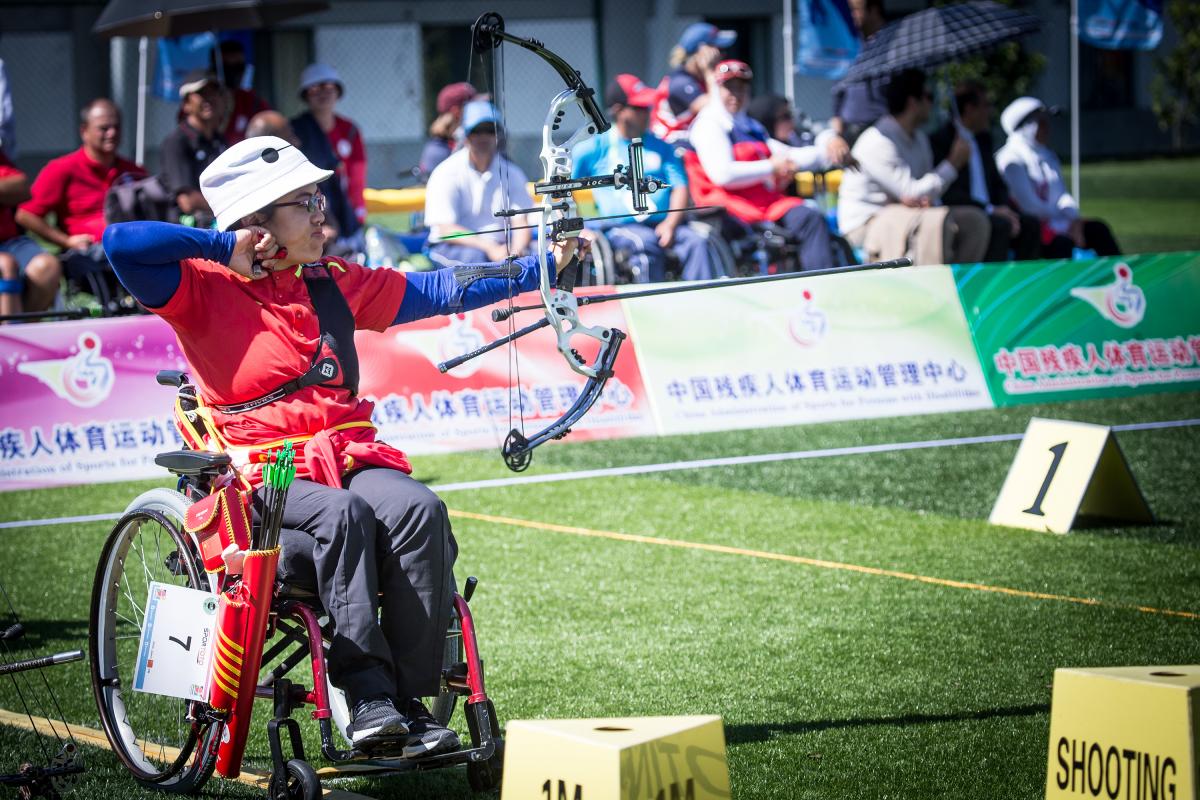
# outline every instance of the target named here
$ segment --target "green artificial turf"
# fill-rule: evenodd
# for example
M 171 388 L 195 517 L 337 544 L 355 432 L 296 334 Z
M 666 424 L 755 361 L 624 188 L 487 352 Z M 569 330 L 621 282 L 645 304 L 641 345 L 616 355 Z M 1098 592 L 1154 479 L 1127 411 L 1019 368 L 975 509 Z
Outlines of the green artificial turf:
M 1133 605 L 1196 613 L 1200 559 L 1195 476 L 1200 465 L 1200 426 L 1119 433 L 1119 442 L 1159 522 L 1155 525 L 1088 528 L 1063 536 L 989 526 L 985 520 L 1018 445 L 1016 441 L 448 492 L 443 495 L 452 511 L 528 520 L 531 526 L 456 517 L 453 525 L 461 550 L 457 573 L 481 578 L 474 608 L 492 696 L 502 720 L 715 713 L 724 718 L 735 798 L 1038 797 L 1043 796 L 1052 680 L 1055 667 L 1198 663 L 1200 620 L 1131 609 Z M 546 446 L 537 451 L 532 474 L 668 461 L 1021 432 L 1032 415 L 1115 424 L 1200 417 L 1198 394 L 1161 394 L 1126 399 L 711 434 Z M 86 646 L 86 619 L 95 559 L 109 522 L 0 530 L 0 576 L 30 631 L 26 645 L 35 653 Z M 0 494 L 0 520 L 117 511 L 150 482 Z M 338 781 L 336 786 L 381 798 L 470 796 L 461 770 L 384 779 Z M 420 457 L 416 476 L 432 484 L 507 476 L 494 452 Z M 68 720 L 98 728 L 84 663 L 47 672 Z M 135 789 L 109 753 L 88 749 L 90 771 L 75 797 L 135 796 Z M 542 523 L 825 560 L 823 565 L 567 533 L 536 527 Z M 842 568 L 840 564 L 1054 595 L 1064 599 L 1041 599 L 979 591 Z M 268 762 L 262 714 L 252 731 L 247 763 L 260 769 Z M 0 772 L 29 739 L 0 727 Z M 213 779 L 207 795 L 252 796 L 254 790 Z M 10 681 L 0 679 L 0 708 L 19 710 Z M 307 745 L 315 749 L 314 727 L 304 720 Z M 1099 600 L 1098 606 L 1069 602 L 1071 597 Z

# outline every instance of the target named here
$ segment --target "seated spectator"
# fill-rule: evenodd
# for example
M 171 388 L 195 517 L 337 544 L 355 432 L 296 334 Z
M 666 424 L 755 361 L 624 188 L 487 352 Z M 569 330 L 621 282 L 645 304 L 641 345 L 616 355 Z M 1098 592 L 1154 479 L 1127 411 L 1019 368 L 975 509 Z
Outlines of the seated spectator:
M 751 70 L 745 62 L 728 60 L 717 65 L 713 78 L 717 97 L 699 112 L 689 134 L 694 153 L 685 153 L 691 192 L 697 204 L 722 206 L 738 220 L 750 224 L 771 222 L 781 227 L 793 241 L 800 245 L 800 269 L 815 269 L 842 265 L 840 255 L 833 252 L 830 234 L 824 215 L 799 198 L 785 195 L 783 190 L 793 181 L 797 170 L 825 170 L 829 165 L 824 153 L 824 139 L 817 146 L 792 147 L 771 138 L 760 124 L 742 112 L 749 101 Z
M 121 127 L 120 113 L 115 104 L 105 98 L 98 98 L 85 105 L 80 112 L 80 136 L 83 144 L 78 150 L 50 161 L 42 168 L 31 188 L 31 199 L 21 204 L 15 215 L 16 223 L 28 231 L 61 248 L 62 267 L 68 277 L 83 280 L 89 275 L 101 275 L 115 292 L 117 283 L 102 249 L 101 238 L 105 228 L 104 201 L 109 188 L 122 176 L 145 177 L 145 172 L 139 165 L 118 156 Z M 44 285 L 48 293 L 51 268 L 47 263 Z M 48 218 L 52 213 L 56 217 L 53 226 Z M 35 257 L 32 250 L 28 249 L 31 258 Z M 36 304 L 45 300 L 43 295 Z
M 227 147 L 219 131 L 225 113 L 223 91 L 213 73 L 195 69 L 187 75 L 179 90 L 181 101 L 182 118 L 178 126 L 162 142 L 160 153 L 161 178 L 163 185 L 176 204 L 170 215 L 170 221 L 201 228 L 210 228 L 215 218 L 200 189 L 200 174 Z
M 464 105 L 477 97 L 478 93 L 470 83 L 461 82 L 445 86 L 438 94 L 436 104 L 437 116 L 431 124 L 429 130 L 429 138 L 423 148 L 418 168 L 421 181 L 426 183 L 434 168 L 448 157 L 460 144 L 459 135 Z
M 247 67 L 244 44 L 236 40 L 227 40 L 220 43 L 221 62 L 224 85 L 228 92 L 226 100 L 226 121 L 222 130 L 222 136 L 227 147 L 248 137 L 246 131 L 250 120 L 257 114 L 271 109 L 271 105 L 253 90 L 242 87 Z M 212 58 L 212 70 L 216 69 L 215 58 Z
M 463 112 L 463 126 L 466 136 L 466 146 L 458 149 L 434 169 L 426 188 L 425 221 L 430 229 L 430 257 L 443 266 L 465 263 L 494 262 L 525 253 L 532 239 L 531 229 L 511 230 L 511 245 L 507 239 L 505 227 L 529 224 L 526 214 L 507 219 L 495 217 L 497 211 L 534 206 L 527 188 L 528 179 L 522 170 L 499 152 L 500 116 L 494 105 L 484 99 L 467 103 Z M 474 231 L 473 235 L 440 242 L 447 235 Z
M 694 23 L 686 29 L 670 55 L 670 63 L 673 69 L 662 80 L 657 90 L 658 100 L 652 112 L 650 128 L 657 137 L 671 143 L 686 140 L 688 130 L 698 113 L 709 100 L 708 79 L 714 67 L 722 57 L 722 50 L 731 47 L 736 40 L 736 31 L 720 30 L 708 23 Z
M 813 144 L 809 135 L 807 142 L 797 129 L 794 113 L 790 103 L 785 97 L 773 94 L 767 94 L 752 98 L 747 107 L 747 115 L 758 122 L 768 133 L 771 138 L 790 146 L 800 147 Z
M 976 205 L 941 206 L 941 196 L 966 165 L 970 156 L 970 145 L 960 137 L 954 138 L 946 159 L 934 166 L 931 145 L 921 126 L 928 122 L 932 108 L 932 97 L 925 87 L 925 75 L 918 70 L 908 70 L 892 77 L 887 92 L 889 113 L 861 134 L 851 151 L 860 169 L 844 173 L 839 192 L 839 224 L 845 236 L 854 246 L 863 249 L 869 262 L 908 256 L 917 264 L 967 263 L 980 261 L 987 248 L 990 226 L 986 213 Z
M 351 120 L 335 114 L 335 106 L 344 93 L 344 86 L 334 68 L 326 64 L 314 63 L 305 68 L 301 75 L 299 94 L 309 110 L 291 119 L 292 126 L 301 143 L 301 151 L 316 165 L 334 170 L 359 225 L 365 222 L 367 214 L 364 194 L 367 165 L 366 151 L 359 129 Z
M 0 315 L 18 314 L 24 311 L 43 311 L 51 306 L 58 291 L 61 274 L 61 266 L 58 258 L 46 252 L 31 239 L 21 234 L 15 218 L 16 206 L 30 197 L 29 184 L 26 176 L 0 151 Z
M 946 158 L 956 137 L 966 141 L 972 150 L 966 166 L 945 190 L 941 201 L 946 205 L 977 205 L 988 214 L 991 231 L 987 250 L 982 260 L 992 262 L 1009 260 L 1010 250 L 1017 261 L 1037 258 L 1040 250 L 1040 224 L 1036 218 L 1018 213 L 1010 206 L 1008 189 L 996 166 L 990 128 L 993 106 L 986 88 L 978 82 L 968 81 L 957 86 L 955 100 L 958 111 L 958 122 L 951 120 L 931 137 L 934 161 L 940 161 Z
M 651 209 L 681 208 L 689 205 L 689 193 L 682 165 L 671 146 L 647 132 L 650 110 L 655 100 L 656 93 L 632 74 L 620 74 L 608 85 L 605 96 L 613 126 L 604 134 L 586 139 L 574 151 L 575 176 L 611 174 L 620 163 L 628 166 L 628 148 L 632 139 L 641 137 L 643 142 L 645 175 L 670 184 L 670 191 L 661 191 L 648 196 Z M 679 258 L 685 281 L 716 278 L 704 237 L 687 227 L 682 211 L 659 212 L 640 220 L 633 218 L 600 222 L 613 249 L 625 253 L 637 282 L 660 282 L 665 280 L 666 253 L 669 249 Z M 632 212 L 632 192 L 609 187 L 592 190 L 599 215 L 614 215 Z
M 832 89 L 833 114 L 830 120 L 830 127 L 836 135 L 830 142 L 830 159 L 836 162 L 843 160 L 862 132 L 888 113 L 886 93 L 890 75 L 863 81 L 847 82 L 839 81 Z M 876 35 L 886 22 L 883 0 L 849 0 L 850 9 L 861 38 L 859 43 L 864 44 Z
M 1022 212 L 1038 219 L 1041 227 L 1042 256 L 1048 258 L 1070 258 L 1075 248 L 1090 249 L 1100 256 L 1118 255 L 1121 251 L 1109 227 L 1102 220 L 1081 218 L 1076 200 L 1066 189 L 1059 159 L 1048 146 L 1050 135 L 1049 111 L 1041 101 L 1032 97 L 1019 97 L 1001 113 L 1001 125 L 1007 135 L 1007 142 L 996 154 L 996 159 L 1013 201 Z

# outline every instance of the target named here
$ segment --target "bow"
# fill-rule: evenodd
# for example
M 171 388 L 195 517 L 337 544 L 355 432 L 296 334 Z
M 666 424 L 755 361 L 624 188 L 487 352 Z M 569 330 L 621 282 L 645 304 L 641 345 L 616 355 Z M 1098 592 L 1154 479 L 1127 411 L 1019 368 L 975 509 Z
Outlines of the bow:
M 618 329 L 584 325 L 578 318 L 578 302 L 573 292 L 579 258 L 573 257 L 554 282 L 547 258 L 550 243 L 582 230 L 584 221 L 578 214 L 572 193 L 577 190 L 604 187 L 627 189 L 633 194 L 632 208 L 641 214 L 649 210 L 648 195 L 667 186 L 662 182 L 644 175 L 641 140 L 634 140 L 629 147 L 629 167 L 619 166 L 611 174 L 573 178 L 571 149 L 585 138 L 605 132 L 611 127 L 595 100 L 595 92 L 565 60 L 536 40 L 518 37 L 505 32 L 503 19 L 493 11 L 478 17 L 471 30 L 474 52 L 482 53 L 499 48 L 503 41 L 518 45 L 545 60 L 562 77 L 567 87 L 552 99 L 542 130 L 541 162 L 544 176 L 533 188 L 542 199 L 540 207 L 499 211 L 496 216 L 509 218 L 525 214 L 537 214 L 539 286 L 544 316 L 541 320 L 467 354 L 438 364 L 441 372 L 548 325 L 556 332 L 557 346 L 570 368 L 588 379 L 571 407 L 559 418 L 538 433 L 528 436 L 513 427 L 502 446 L 502 457 L 511 470 L 522 471 L 529 466 L 533 449 L 542 443 L 565 436 L 601 396 L 626 335 Z M 592 339 L 599 345 L 595 358 L 589 364 L 576 347 L 578 339 Z M 584 121 L 572 131 L 564 123 L 572 109 L 578 110 Z

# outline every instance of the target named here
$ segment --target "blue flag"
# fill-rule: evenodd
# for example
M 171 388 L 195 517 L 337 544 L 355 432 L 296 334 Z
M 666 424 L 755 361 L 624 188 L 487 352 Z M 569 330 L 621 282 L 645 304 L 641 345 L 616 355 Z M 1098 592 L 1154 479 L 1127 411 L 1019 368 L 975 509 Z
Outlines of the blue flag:
M 796 47 L 796 70 L 803 75 L 833 79 L 839 79 L 844 75 L 859 52 L 860 40 L 850 12 L 847 0 L 788 0 L 796 3 L 796 17 L 799 27 L 799 34 Z
M 1078 0 L 1079 26 L 1079 36 L 1081 40 L 1095 47 L 1112 50 L 1128 49 L 1153 50 L 1158 46 L 1163 34 L 1163 0 Z
M 191 70 L 209 67 L 211 56 L 217 41 L 213 32 L 158 39 L 158 55 L 152 87 L 155 95 L 166 100 L 179 101 L 178 89 L 183 79 Z

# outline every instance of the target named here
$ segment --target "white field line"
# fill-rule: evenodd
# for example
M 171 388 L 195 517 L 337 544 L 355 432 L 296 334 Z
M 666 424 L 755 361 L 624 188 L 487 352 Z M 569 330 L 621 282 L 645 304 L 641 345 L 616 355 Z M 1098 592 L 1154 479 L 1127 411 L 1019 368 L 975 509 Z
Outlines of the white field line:
M 599 478 L 649 474 L 673 471 L 733 466 L 856 455 L 860 455 L 1014 441 L 1022 438 L 1023 432 L 908 442 L 899 442 L 754 455 L 669 462 L 664 463 L 513 477 L 433 485 L 428 487 L 438 493 Z M 109 521 L 119 519 L 120 513 L 90 515 L 0 522 L 0 530 L 16 528 Z M 1153 430 L 1200 425 L 1199 418 L 1113 425 L 1112 430 L 1117 432 Z

